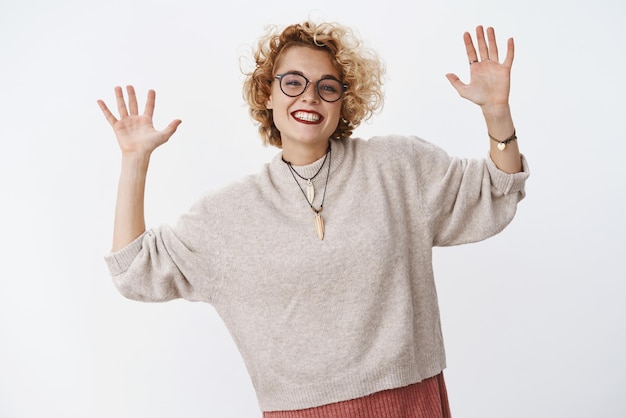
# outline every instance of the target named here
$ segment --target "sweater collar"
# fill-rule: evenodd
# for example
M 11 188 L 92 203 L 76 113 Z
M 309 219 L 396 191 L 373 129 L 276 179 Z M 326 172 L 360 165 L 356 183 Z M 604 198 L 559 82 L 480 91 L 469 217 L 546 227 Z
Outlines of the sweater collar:
M 331 147 L 330 163 L 331 175 L 338 170 L 344 160 L 345 154 L 345 142 L 349 139 L 339 140 L 330 139 Z M 283 181 L 293 182 L 293 176 L 289 169 L 287 164 L 282 159 L 282 152 L 279 152 L 272 160 L 270 164 L 270 170 L 273 176 Z M 302 166 L 293 166 L 302 177 L 309 178 L 315 175 L 318 171 L 320 167 L 324 162 L 324 156 L 310 164 Z

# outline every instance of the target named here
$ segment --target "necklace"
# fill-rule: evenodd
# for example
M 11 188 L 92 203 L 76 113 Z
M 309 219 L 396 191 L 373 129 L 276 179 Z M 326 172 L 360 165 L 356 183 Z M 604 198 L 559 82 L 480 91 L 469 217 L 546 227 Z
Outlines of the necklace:
M 286 161 L 285 159 L 281 157 L 283 162 L 287 164 L 292 172 L 292 176 L 295 174 L 301 179 L 307 182 L 307 190 L 305 196 L 310 205 L 312 204 L 315 196 L 315 192 L 314 187 L 312 180 L 316 178 L 323 168 L 330 151 L 330 143 L 325 155 L 324 160 L 315 174 L 311 178 L 306 178 L 299 174 L 292 166 L 291 162 Z M 301 185 L 298 183 L 299 187 Z
M 315 175 L 308 179 L 300 175 L 293 167 L 291 163 L 283 159 L 283 162 L 286 163 L 294 180 L 300 189 L 310 207 L 315 214 L 315 226 L 316 232 L 320 240 L 323 240 L 324 236 L 324 221 L 320 213 L 323 209 L 328 181 L 329 180 L 331 161 L 331 147 L 330 143 L 322 163 Z M 328 164 L 326 180 L 324 187 L 321 204 L 318 210 L 312 205 L 314 196 L 313 187 L 311 181 L 313 179 L 318 175 L 325 164 L 328 158 Z M 296 175 L 307 182 L 307 191 L 306 193 L 296 178 Z

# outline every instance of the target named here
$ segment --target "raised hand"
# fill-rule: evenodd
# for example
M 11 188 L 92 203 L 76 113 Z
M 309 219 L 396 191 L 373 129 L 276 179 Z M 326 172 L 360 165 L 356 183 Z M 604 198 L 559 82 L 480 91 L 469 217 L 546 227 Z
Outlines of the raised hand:
M 127 86 L 128 106 L 125 101 L 122 88 L 118 86 L 114 89 L 119 115 L 119 119 L 114 116 L 102 99 L 97 102 L 105 117 L 112 127 L 123 155 L 129 155 L 133 154 L 145 156 L 149 156 L 156 148 L 166 142 L 176 130 L 181 121 L 177 119 L 173 120 L 162 132 L 155 129 L 152 121 L 155 104 L 155 90 L 149 90 L 143 114 L 139 114 L 136 95 L 133 86 Z
M 461 96 L 480 106 L 485 111 L 490 111 L 492 107 L 508 106 L 510 86 L 510 76 L 514 55 L 514 42 L 512 38 L 508 39 L 506 58 L 500 63 L 494 28 L 487 28 L 487 39 L 482 26 L 477 26 L 476 31 L 476 37 L 478 49 L 478 54 L 471 36 L 468 32 L 464 33 L 464 41 L 470 68 L 470 80 L 468 84 L 463 83 L 456 74 L 451 73 L 446 75 L 451 84 Z
M 112 251 L 116 251 L 127 245 L 145 231 L 144 206 L 144 197 L 147 172 L 151 153 L 159 146 L 166 142 L 176 130 L 181 121 L 177 119 L 173 120 L 162 132 L 155 129 L 152 121 L 155 103 L 155 94 L 154 90 L 149 90 L 143 114 L 139 114 L 135 91 L 132 86 L 127 86 L 128 104 L 125 103 L 122 87 L 115 87 L 115 93 L 119 118 L 115 117 L 103 101 L 99 99 L 97 102 L 105 117 L 112 126 L 122 153 L 121 171 L 118 188 L 114 227 Z

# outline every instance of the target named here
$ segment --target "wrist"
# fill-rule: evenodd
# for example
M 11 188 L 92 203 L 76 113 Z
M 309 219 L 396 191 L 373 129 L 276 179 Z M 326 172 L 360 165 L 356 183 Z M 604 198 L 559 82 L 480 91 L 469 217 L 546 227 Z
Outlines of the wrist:
M 487 130 L 490 136 L 494 137 L 500 140 L 510 137 L 514 132 L 515 129 L 511 114 L 510 106 L 507 103 L 502 105 L 494 105 L 487 107 L 483 107 L 482 109 L 486 124 Z
M 145 163 L 149 161 L 151 156 L 151 152 L 147 151 L 122 151 L 121 153 L 122 161 L 125 162 L 141 164 Z
M 122 166 L 124 170 L 139 171 L 146 171 L 149 165 L 150 157 L 150 153 L 144 153 L 136 152 L 128 153 L 122 152 Z
M 487 105 L 481 106 L 481 110 L 485 119 L 488 123 L 491 122 L 497 123 L 511 119 L 511 111 L 510 107 L 508 103 L 498 104 Z

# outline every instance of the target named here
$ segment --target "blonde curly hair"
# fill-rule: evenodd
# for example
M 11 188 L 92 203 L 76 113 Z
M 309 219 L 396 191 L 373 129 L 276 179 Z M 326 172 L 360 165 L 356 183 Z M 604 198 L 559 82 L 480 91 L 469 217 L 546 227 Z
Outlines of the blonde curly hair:
M 259 127 L 259 132 L 264 144 L 282 148 L 281 134 L 273 122 L 273 110 L 265 108 L 271 93 L 271 84 L 275 77 L 274 70 L 285 49 L 295 46 L 305 46 L 328 52 L 332 62 L 339 73 L 341 81 L 348 86 L 342 99 L 341 115 L 338 125 L 331 138 L 336 139 L 344 139 L 350 136 L 355 128 L 363 121 L 369 119 L 373 113 L 382 107 L 384 99 L 382 85 L 385 69 L 375 52 L 365 47 L 349 28 L 335 23 L 316 23 L 307 21 L 288 26 L 281 31 L 275 26 L 270 27 L 267 32 L 259 41 L 257 49 L 254 53 L 255 67 L 252 71 L 246 73 L 243 89 L 243 96 L 248 104 L 251 117 Z

